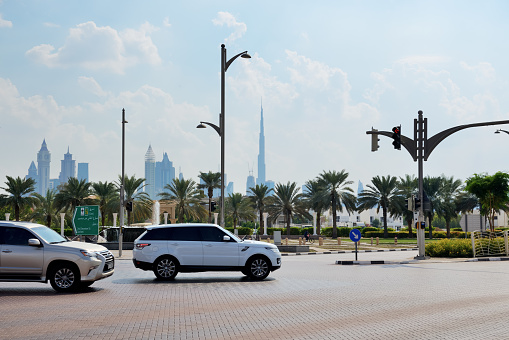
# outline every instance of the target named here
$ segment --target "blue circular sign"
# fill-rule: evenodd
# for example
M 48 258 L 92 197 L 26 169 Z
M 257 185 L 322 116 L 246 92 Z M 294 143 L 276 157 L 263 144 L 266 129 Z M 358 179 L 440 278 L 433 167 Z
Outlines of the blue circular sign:
M 361 237 L 361 233 L 360 230 L 356 229 L 352 229 L 349 234 L 350 238 L 353 242 L 357 242 L 360 241 Z

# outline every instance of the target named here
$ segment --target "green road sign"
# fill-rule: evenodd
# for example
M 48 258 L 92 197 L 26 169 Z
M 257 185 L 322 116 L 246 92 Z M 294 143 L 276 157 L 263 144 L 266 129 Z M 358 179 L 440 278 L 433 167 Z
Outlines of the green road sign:
M 75 209 L 73 219 L 73 227 L 76 235 L 98 235 L 99 231 L 99 206 L 77 206 Z

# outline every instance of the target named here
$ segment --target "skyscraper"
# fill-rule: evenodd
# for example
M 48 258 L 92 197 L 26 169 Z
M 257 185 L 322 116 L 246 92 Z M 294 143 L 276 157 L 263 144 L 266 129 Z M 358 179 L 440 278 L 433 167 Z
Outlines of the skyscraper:
M 78 163 L 78 180 L 85 180 L 87 184 L 89 181 L 88 163 Z
M 246 195 L 250 195 L 251 193 L 250 187 L 255 187 L 255 179 L 251 171 L 250 174 L 247 178 L 246 185 Z
M 72 155 L 69 151 L 69 146 L 66 154 L 64 154 L 64 158 L 61 162 L 61 169 L 59 177 L 59 181 L 61 185 L 67 183 L 68 179 L 71 177 L 76 177 L 76 171 L 75 160 L 72 160 Z
M 51 154 L 47 148 L 47 146 L 44 138 L 41 148 L 37 154 L 38 170 L 38 184 L 39 194 L 45 196 L 49 187 Z
M 258 176 L 256 180 L 256 184 L 260 185 L 261 184 L 265 184 L 266 180 L 266 176 L 265 155 L 265 139 L 264 135 L 263 112 L 263 107 L 261 103 L 261 118 L 260 123 L 259 144 L 258 167 Z
M 28 173 L 26 177 L 24 178 L 26 179 L 30 178 L 34 180 L 35 184 L 35 192 L 38 193 L 39 193 L 38 186 L 38 178 L 37 169 L 34 162 L 32 161 L 28 170 Z
M 161 162 L 156 162 L 155 169 L 155 193 L 156 195 L 163 192 L 165 186 L 172 183 L 175 178 L 175 167 L 174 169 L 173 164 L 169 159 L 168 155 L 166 152 L 163 154 L 163 158 Z
M 144 191 L 148 194 L 151 199 L 155 199 L 155 155 L 150 144 L 145 156 L 145 186 Z

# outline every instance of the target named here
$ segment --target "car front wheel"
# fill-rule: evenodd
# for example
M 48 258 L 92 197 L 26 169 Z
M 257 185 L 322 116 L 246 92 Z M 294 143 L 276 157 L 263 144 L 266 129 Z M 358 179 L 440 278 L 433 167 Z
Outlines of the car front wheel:
M 259 280 L 263 280 L 264 279 L 268 276 L 270 272 L 269 263 L 267 259 L 263 257 L 255 257 L 248 261 L 247 265 L 246 266 L 246 273 L 247 271 L 249 277 L 253 279 Z
M 56 291 L 60 292 L 73 291 L 80 287 L 80 275 L 79 271 L 75 266 L 68 264 L 61 264 L 54 268 L 51 272 L 49 278 L 51 285 Z
M 178 272 L 178 265 L 175 259 L 168 257 L 163 258 L 159 259 L 154 263 L 154 267 L 153 271 L 157 278 L 163 280 L 170 280 L 174 279 Z

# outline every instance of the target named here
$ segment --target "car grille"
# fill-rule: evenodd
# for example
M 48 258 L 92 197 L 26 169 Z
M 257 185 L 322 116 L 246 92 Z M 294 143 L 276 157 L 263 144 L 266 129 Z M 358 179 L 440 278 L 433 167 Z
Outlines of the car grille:
M 113 254 L 108 250 L 104 250 L 106 251 L 101 251 L 100 253 L 104 258 L 105 256 L 105 264 L 103 272 L 108 272 L 114 269 L 114 259 Z

